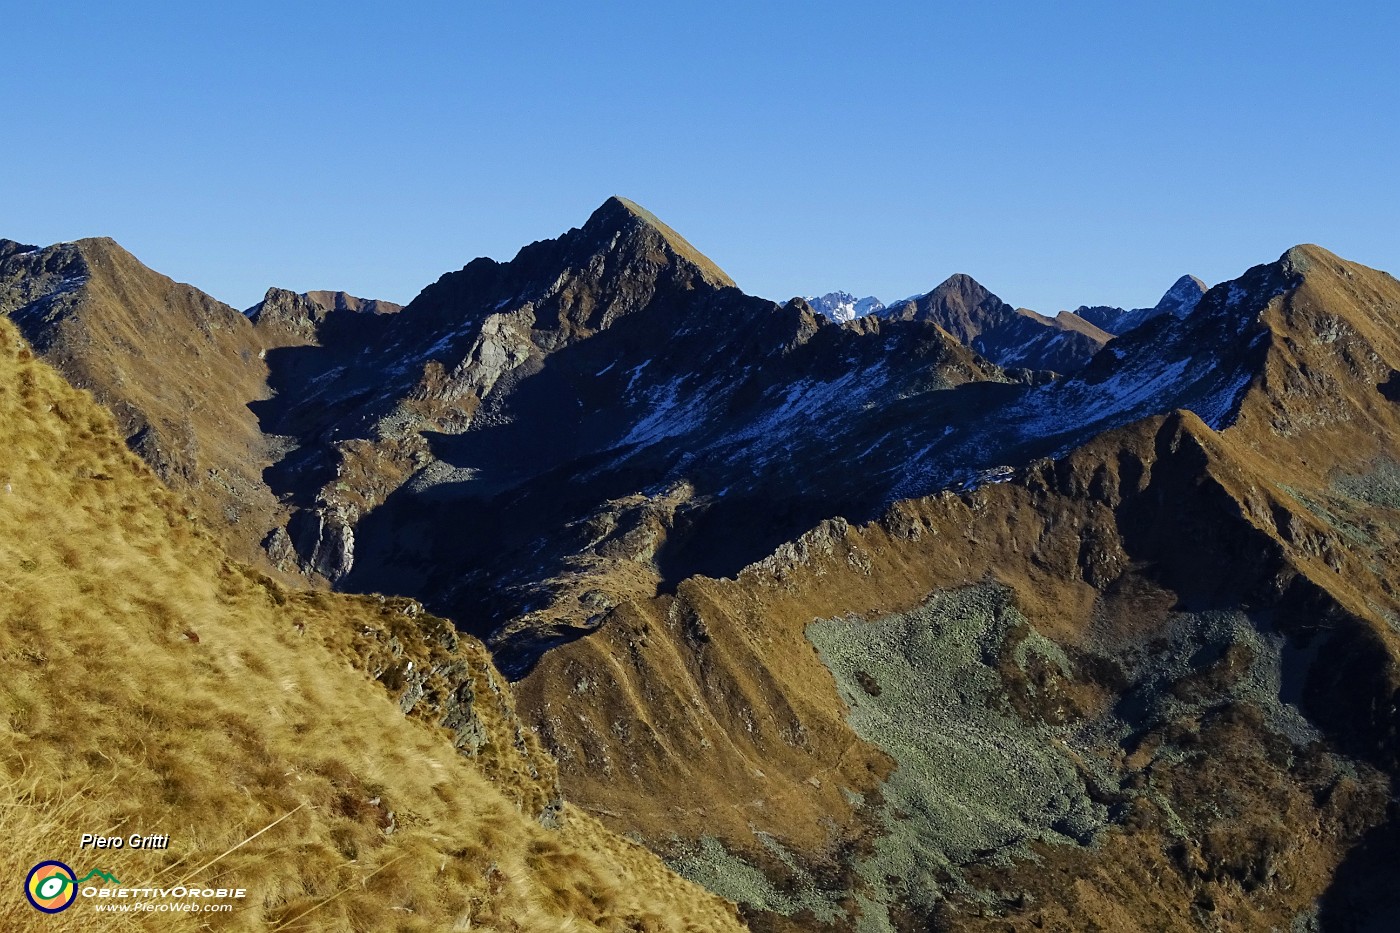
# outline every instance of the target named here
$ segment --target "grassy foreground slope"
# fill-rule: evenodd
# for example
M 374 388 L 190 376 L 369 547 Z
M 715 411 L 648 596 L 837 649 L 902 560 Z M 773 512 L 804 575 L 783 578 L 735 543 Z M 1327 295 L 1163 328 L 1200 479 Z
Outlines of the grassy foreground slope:
M 123 446 L 109 414 L 33 356 L 13 325 L 0 320 L 0 808 L 7 836 L 0 859 L 8 893 L 0 897 L 0 929 L 550 930 L 739 930 L 732 906 L 671 874 L 657 859 L 554 798 L 552 764 L 515 720 L 508 694 L 480 647 L 404 601 L 290 592 L 223 555 L 143 462 Z M 101 867 L 131 886 L 180 883 L 247 888 L 250 897 L 227 914 L 100 915 L 84 900 L 60 916 L 42 917 L 23 901 L 20 883 L 31 864 L 56 857 L 82 872 Z M 169 833 L 168 851 L 79 851 L 84 834 Z

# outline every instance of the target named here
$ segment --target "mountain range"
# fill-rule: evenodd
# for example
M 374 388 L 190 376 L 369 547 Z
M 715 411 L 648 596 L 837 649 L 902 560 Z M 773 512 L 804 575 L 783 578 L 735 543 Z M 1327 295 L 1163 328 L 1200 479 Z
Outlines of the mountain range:
M 1400 282 L 1306 245 L 1212 287 L 1183 276 L 1153 309 L 1081 308 L 1052 317 L 1013 307 L 964 274 L 889 307 L 841 293 L 777 303 L 748 295 L 684 238 L 637 204 L 611 197 L 579 227 L 525 247 L 508 263 L 480 258 L 440 277 L 404 307 L 335 293 L 273 290 L 245 313 L 150 270 L 109 239 L 33 247 L 0 240 L 0 306 L 28 347 L 109 413 L 110 432 L 145 462 L 144 496 L 209 541 L 190 574 L 217 577 L 220 560 L 286 599 L 367 607 L 386 597 L 443 626 L 401 644 L 484 645 L 478 663 L 511 699 L 503 719 L 537 775 L 557 769 L 558 793 L 536 793 L 520 811 L 542 826 L 564 809 L 597 822 L 596 839 L 638 841 L 651 879 L 646 901 L 758 930 L 1145 929 L 1380 929 L 1400 918 L 1388 875 L 1400 848 L 1393 794 L 1400 753 Z M 410 713 L 416 688 L 400 654 L 332 639 L 339 657 L 369 652 L 368 673 Z M 518 795 L 518 772 L 485 769 L 485 779 Z
M 1004 369 L 1023 368 L 1068 373 L 1081 368 L 1114 337 L 1122 335 L 1163 314 L 1185 317 L 1208 288 L 1194 276 L 1182 276 L 1152 308 L 1128 310 L 1105 306 L 1085 306 L 1050 317 L 1028 309 L 1012 307 L 969 276 L 958 273 L 927 294 L 912 297 L 887 306 L 874 297 L 859 299 L 844 291 L 806 299 L 814 311 L 840 324 L 868 316 L 886 320 L 927 320 L 937 324 L 956 339 Z

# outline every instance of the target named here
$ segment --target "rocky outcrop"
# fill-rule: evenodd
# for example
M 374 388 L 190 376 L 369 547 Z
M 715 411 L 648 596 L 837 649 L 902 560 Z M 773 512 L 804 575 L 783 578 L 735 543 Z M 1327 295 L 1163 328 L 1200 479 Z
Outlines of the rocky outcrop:
M 299 555 L 304 555 L 302 566 L 304 572 L 318 574 L 333 583 L 347 576 L 353 567 L 355 554 L 354 548 L 353 511 L 349 516 L 336 508 L 298 513 L 292 524 L 298 526 L 295 535 L 289 538 Z M 273 540 L 272 545 L 277 546 L 280 542 Z
M 562 805 L 555 763 L 517 715 L 510 689 L 479 642 L 458 635 L 452 623 L 425 612 L 420 604 L 411 599 L 375 597 L 380 608 L 373 623 L 363 624 L 354 635 L 353 660 L 394 696 L 404 714 L 450 731 L 454 746 L 511 794 L 523 811 L 548 826 L 556 826 Z

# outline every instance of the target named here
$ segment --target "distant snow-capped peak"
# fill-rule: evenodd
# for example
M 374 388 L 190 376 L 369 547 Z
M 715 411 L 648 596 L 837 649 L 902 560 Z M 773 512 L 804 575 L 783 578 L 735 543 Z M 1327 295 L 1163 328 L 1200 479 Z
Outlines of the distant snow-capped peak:
M 812 297 L 807 299 L 814 310 L 835 321 L 842 322 L 848 321 L 883 310 L 885 306 L 880 300 L 872 296 L 858 299 L 848 292 L 840 291 L 826 294 L 820 297 Z

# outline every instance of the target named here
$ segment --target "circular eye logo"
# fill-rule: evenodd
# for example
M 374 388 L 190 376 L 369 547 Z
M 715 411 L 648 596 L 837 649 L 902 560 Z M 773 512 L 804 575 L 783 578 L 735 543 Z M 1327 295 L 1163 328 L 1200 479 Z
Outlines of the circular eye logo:
M 29 871 L 25 884 L 26 898 L 34 908 L 44 913 L 58 913 L 72 905 L 77 895 L 77 886 L 74 871 L 64 863 L 50 860 L 39 863 Z

